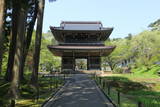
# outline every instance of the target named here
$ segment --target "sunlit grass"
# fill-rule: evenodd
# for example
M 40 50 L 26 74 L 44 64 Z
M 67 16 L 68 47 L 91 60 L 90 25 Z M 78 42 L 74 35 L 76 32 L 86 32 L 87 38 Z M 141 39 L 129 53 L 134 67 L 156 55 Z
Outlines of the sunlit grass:
M 113 102 L 118 105 L 117 102 L 117 91 L 120 91 L 121 94 L 120 95 L 121 102 L 119 106 L 122 107 L 137 107 L 138 103 L 139 102 L 143 103 L 144 107 L 160 107 L 160 77 L 157 73 L 158 70 L 160 70 L 160 67 L 154 66 L 149 70 L 147 71 L 145 68 L 141 69 L 140 68 L 136 69 L 134 69 L 133 73 L 127 74 L 112 74 L 105 77 L 102 77 L 102 81 L 105 81 L 111 88 L 110 95 L 109 95 Z M 107 91 L 106 93 L 108 93 Z M 106 92 L 106 89 L 105 90 Z
M 21 95 L 24 97 L 21 99 L 17 100 L 16 107 L 39 107 L 54 93 L 57 89 L 57 88 L 63 84 L 63 82 L 62 78 L 49 77 L 48 79 L 48 77 L 46 78 L 47 77 L 41 78 L 43 77 L 39 78 L 39 87 L 40 93 L 38 101 L 36 98 L 36 90 L 35 90 L 31 88 L 27 89 L 28 86 L 27 85 L 23 85 L 22 88 L 22 90 Z

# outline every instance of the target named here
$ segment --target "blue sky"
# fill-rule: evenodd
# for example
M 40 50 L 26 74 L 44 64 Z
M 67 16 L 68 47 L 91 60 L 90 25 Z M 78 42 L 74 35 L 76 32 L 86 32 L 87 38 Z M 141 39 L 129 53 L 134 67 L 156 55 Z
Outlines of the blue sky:
M 134 35 L 139 33 L 142 31 L 147 29 L 148 24 L 155 21 L 160 18 L 160 0 L 58 0 L 55 2 L 49 2 L 49 0 L 46 0 L 45 11 L 44 15 L 43 32 L 47 32 L 49 30 L 49 26 L 59 26 L 60 22 L 63 21 L 101 21 L 105 27 L 114 27 L 113 33 L 112 33 L 110 37 L 113 38 L 125 37 L 126 36 L 130 33 L 134 34 Z

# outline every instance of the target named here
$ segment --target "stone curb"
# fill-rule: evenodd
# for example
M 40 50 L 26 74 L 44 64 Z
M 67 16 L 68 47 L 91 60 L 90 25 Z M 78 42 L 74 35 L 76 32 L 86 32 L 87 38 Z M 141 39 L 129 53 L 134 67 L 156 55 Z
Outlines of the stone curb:
M 101 95 L 102 93 L 104 98 L 105 96 L 105 100 L 107 97 L 107 101 L 108 99 L 109 101 L 112 105 L 112 107 L 118 107 L 116 105 L 109 96 L 105 94 L 103 90 L 99 87 L 95 80 L 93 80 L 96 85 L 100 91 Z
M 61 91 L 66 85 L 68 85 L 69 82 L 65 82 L 63 86 L 59 87 L 51 96 L 52 97 L 50 97 L 40 106 L 43 107 L 49 107 L 47 106 L 51 103 L 48 103 L 52 100 L 56 100 L 55 99 Z

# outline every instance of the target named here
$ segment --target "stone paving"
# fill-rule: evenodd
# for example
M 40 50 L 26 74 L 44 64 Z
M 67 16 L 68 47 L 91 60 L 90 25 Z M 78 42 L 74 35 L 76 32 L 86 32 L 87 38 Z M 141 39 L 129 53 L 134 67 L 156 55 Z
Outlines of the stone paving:
M 44 106 L 45 107 L 113 107 L 113 106 L 100 90 L 97 86 L 93 80 L 91 80 L 87 74 L 74 74 L 68 81 L 63 88 L 60 89 L 56 95 L 47 102 Z

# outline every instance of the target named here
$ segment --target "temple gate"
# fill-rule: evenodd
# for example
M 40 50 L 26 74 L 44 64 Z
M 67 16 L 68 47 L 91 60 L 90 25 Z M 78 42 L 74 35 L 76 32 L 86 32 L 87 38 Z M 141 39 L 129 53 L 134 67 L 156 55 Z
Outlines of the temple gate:
M 62 23 L 61 21 L 60 27 L 50 27 L 51 30 L 55 38 L 58 42 L 58 45 L 49 45 L 48 48 L 54 55 L 63 57 L 62 58 L 62 69 L 70 69 L 75 70 L 75 59 L 79 58 L 83 58 L 87 59 L 87 69 L 90 70 L 100 70 L 101 68 L 101 57 L 109 55 L 114 49 L 116 47 L 112 46 L 106 46 L 104 45 L 104 41 L 107 40 L 111 33 L 113 29 L 114 28 L 107 28 L 103 27 L 101 22 L 75 22 L 63 21 Z

